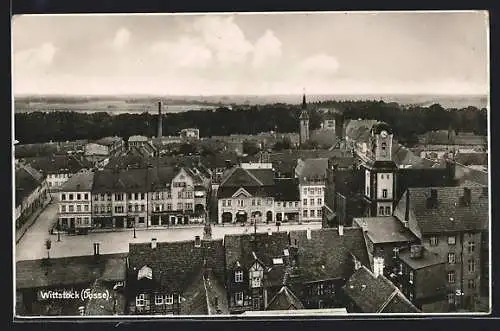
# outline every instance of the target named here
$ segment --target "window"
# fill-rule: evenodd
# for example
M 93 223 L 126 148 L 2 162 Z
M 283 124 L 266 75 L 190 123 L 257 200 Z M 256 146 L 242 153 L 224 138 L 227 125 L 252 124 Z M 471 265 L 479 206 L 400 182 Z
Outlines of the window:
M 448 274 L 448 283 L 455 283 L 455 272 L 453 271 L 449 271 Z
M 111 201 L 112 199 L 111 193 L 109 194 L 107 194 L 107 201 Z
M 310 217 L 315 217 L 315 210 L 310 210 Z
M 318 284 L 317 289 L 317 295 L 320 296 L 324 294 L 324 286 L 321 282 L 321 284 Z
M 100 199 L 101 201 L 105 201 L 105 194 L 100 194 Z
M 450 293 L 447 295 L 448 299 L 448 304 L 453 305 L 455 302 L 455 295 L 454 293 Z
M 115 196 L 115 201 L 122 201 L 123 199 L 123 198 L 122 194 L 120 194 L 116 193 Z
M 230 200 L 227 201 L 227 206 L 230 207 L 231 207 L 232 203 L 232 201 Z
M 412 291 L 411 293 L 410 291 L 409 296 L 410 301 L 413 301 L 414 296 Z
M 98 195 L 94 195 L 94 201 L 98 201 L 99 200 L 99 196 Z
M 81 205 L 76 205 L 76 210 L 77 212 L 81 212 Z
M 439 238 L 435 236 L 431 236 L 429 240 L 430 244 L 430 246 L 437 246 L 439 241 L 438 239 Z
M 388 193 L 387 189 L 383 189 L 382 192 L 382 196 L 383 198 L 387 198 Z
M 379 215 L 384 215 L 384 208 L 385 207 L 381 206 L 379 208 Z
M 399 248 L 395 247 L 394 249 L 393 247 L 393 257 L 394 259 L 398 258 L 399 254 Z
M 136 296 L 136 306 L 140 307 L 145 305 L 145 294 L 140 294 Z
M 172 203 L 167 203 L 166 207 L 167 211 L 171 211 L 172 209 Z
M 81 200 L 81 194 L 77 194 L 77 200 Z
M 73 200 L 74 198 L 73 194 L 69 194 L 69 200 Z
M 448 263 L 451 264 L 455 264 L 456 262 L 456 260 L 455 253 L 448 253 Z
M 475 272 L 476 266 L 475 260 L 472 259 L 468 261 L 468 271 L 471 272 Z
M 145 206 L 143 203 L 141 206 L 141 212 L 144 212 L 145 210 Z
M 381 144 L 381 148 L 384 152 L 386 150 L 387 146 L 388 145 L 384 142 L 382 142 Z
M 308 217 L 308 213 L 307 210 L 304 210 L 303 213 L 303 217 Z
M 244 207 L 244 200 L 240 199 L 236 202 L 238 202 L 238 206 L 240 207 Z
M 454 236 L 448 236 L 448 245 L 455 245 L 456 243 L 456 237 Z
M 177 210 L 182 210 L 183 204 L 182 203 L 178 203 L 177 206 Z
M 317 204 L 321 206 L 322 204 L 322 198 L 318 198 L 317 200 Z
M 239 270 L 235 272 L 235 282 L 243 282 L 243 271 Z
M 178 198 L 181 199 L 182 197 L 182 192 L 178 192 Z
M 255 206 L 255 199 L 252 199 L 252 206 Z
M 133 210 L 133 205 L 129 204 L 128 207 L 128 212 L 132 212 Z
M 314 206 L 314 199 L 310 199 L 310 201 L 309 202 L 311 206 Z
M 144 200 L 145 198 L 145 193 L 140 193 L 141 195 L 141 200 Z
M 303 193 L 305 195 L 307 195 L 307 188 L 304 188 Z
M 475 280 L 473 279 L 469 279 L 468 282 L 468 288 L 471 289 L 475 289 L 476 285 L 475 284 Z
M 62 201 L 66 200 L 66 194 L 62 194 L 61 196 L 61 200 L 64 200 Z
M 84 195 L 84 199 L 87 200 L 89 199 L 89 197 L 87 193 L 85 194 Z
M 160 195 L 159 192 L 156 192 L 155 195 L 155 199 L 158 200 L 160 199 Z
M 95 213 L 99 213 L 99 206 L 94 206 L 94 211 Z
M 115 206 L 115 213 L 123 213 L 123 206 Z
M 277 202 L 277 206 L 280 207 L 281 206 L 281 202 Z
M 163 305 L 164 303 L 164 296 L 162 295 L 155 295 L 155 304 L 158 305 Z
M 410 271 L 409 274 L 409 283 L 412 284 L 413 284 L 414 280 L 414 275 L 413 271 Z
M 241 305 L 239 306 L 243 305 L 243 292 L 239 292 L 235 293 L 235 299 L 236 305 Z
M 322 217 L 322 211 L 323 210 L 319 209 L 317 211 L 317 217 Z
M 193 208 L 193 204 L 191 203 L 186 203 L 185 205 L 185 209 L 188 210 L 192 210 Z
M 226 200 L 222 200 L 222 206 L 225 207 L 226 207 Z
M 68 206 L 69 212 L 74 212 L 74 206 L 73 205 L 70 205 Z
M 259 199 L 257 199 L 257 205 L 260 206 L 261 204 L 261 200 Z
M 385 214 L 387 215 L 391 215 L 391 208 L 390 206 L 386 206 L 385 209 Z
M 61 212 L 64 212 L 62 213 L 66 212 L 66 207 L 67 206 L 63 205 L 61 207 Z
M 165 298 L 165 304 L 170 305 L 174 304 L 173 303 L 173 295 L 166 295 Z
M 112 207 L 113 206 L 109 205 L 107 207 L 107 211 L 109 214 L 112 210 Z
M 295 207 L 298 207 L 298 202 L 297 201 L 294 203 Z
M 309 194 L 314 195 L 315 193 L 315 189 L 314 188 L 310 188 L 309 190 Z
M 307 199 L 303 199 L 303 206 L 307 206 Z
M 467 247 L 468 253 L 473 253 L 475 249 L 475 243 L 471 241 L 469 241 Z

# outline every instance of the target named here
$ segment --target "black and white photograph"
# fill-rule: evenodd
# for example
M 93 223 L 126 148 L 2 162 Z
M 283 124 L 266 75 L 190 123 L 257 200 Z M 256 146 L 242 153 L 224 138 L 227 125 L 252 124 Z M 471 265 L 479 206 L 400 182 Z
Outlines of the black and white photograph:
M 224 319 L 393 316 L 488 315 L 492 308 L 491 266 L 489 16 L 487 11 L 341 11 L 337 12 L 262 12 L 18 15 L 12 16 L 12 165 L 14 318 L 19 320 L 125 318 L 219 318 Z

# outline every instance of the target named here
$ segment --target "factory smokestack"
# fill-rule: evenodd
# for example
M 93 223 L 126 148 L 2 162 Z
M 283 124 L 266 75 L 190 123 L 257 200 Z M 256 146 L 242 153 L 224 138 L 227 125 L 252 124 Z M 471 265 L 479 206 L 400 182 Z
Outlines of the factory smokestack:
M 160 138 L 162 137 L 162 114 L 161 112 L 162 104 L 160 100 L 158 103 L 158 128 L 157 137 Z

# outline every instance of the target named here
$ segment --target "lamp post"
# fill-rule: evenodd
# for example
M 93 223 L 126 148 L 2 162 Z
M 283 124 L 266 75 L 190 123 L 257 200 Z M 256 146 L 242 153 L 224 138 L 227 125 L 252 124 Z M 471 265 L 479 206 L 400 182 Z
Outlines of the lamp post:
M 136 238 L 136 222 L 134 218 L 134 224 L 133 233 L 133 237 Z
M 58 222 L 57 230 L 57 234 L 58 236 L 57 237 L 57 241 L 60 242 L 61 241 L 60 238 L 60 227 Z

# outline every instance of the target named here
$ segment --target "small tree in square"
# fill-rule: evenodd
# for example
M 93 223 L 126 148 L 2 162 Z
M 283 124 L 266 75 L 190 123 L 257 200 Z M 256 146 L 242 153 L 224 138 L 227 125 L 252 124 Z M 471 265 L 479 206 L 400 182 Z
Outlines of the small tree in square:
M 50 255 L 51 243 L 51 239 L 46 239 L 45 244 L 45 246 L 47 250 L 47 259 L 50 259 Z

